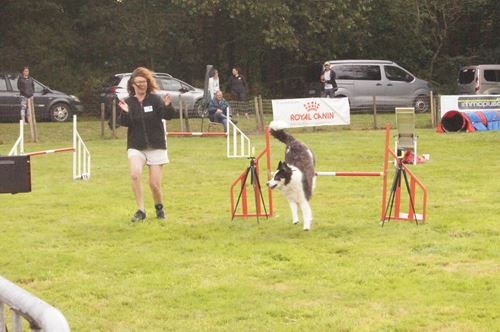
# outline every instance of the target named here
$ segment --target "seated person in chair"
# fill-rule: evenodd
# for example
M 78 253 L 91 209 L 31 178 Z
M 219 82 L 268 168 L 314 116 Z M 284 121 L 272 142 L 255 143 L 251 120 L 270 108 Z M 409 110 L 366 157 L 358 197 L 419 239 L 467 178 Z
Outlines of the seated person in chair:
M 208 106 L 208 114 L 210 121 L 222 123 L 224 128 L 224 132 L 227 132 L 227 117 L 230 117 L 229 110 L 229 105 L 227 101 L 223 98 L 223 94 L 220 90 L 214 93 L 214 98 L 210 102 Z M 232 122 L 236 124 L 238 122 L 234 121 Z

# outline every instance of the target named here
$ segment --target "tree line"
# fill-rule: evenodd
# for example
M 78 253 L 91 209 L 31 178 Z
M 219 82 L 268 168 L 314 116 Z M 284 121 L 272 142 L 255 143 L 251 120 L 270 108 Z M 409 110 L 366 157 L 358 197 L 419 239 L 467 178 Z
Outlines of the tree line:
M 227 82 L 232 66 L 240 66 L 249 83 L 250 95 L 261 94 L 266 97 L 303 97 L 310 83 L 317 82 L 321 65 L 325 60 L 344 59 L 383 59 L 395 61 L 421 78 L 431 81 L 437 93 L 455 93 L 458 68 L 464 65 L 482 63 L 500 63 L 500 46 L 498 34 L 500 30 L 500 9 L 496 0 L 186 0 L 0 0 L 0 71 L 18 71 L 25 65 L 31 66 L 32 75 L 53 88 L 80 96 L 89 111 L 98 111 L 98 88 L 107 77 L 115 73 L 128 72 L 139 66 L 145 66 L 159 72 L 165 72 L 202 88 L 206 65 L 210 64 L 219 69 L 222 86 Z

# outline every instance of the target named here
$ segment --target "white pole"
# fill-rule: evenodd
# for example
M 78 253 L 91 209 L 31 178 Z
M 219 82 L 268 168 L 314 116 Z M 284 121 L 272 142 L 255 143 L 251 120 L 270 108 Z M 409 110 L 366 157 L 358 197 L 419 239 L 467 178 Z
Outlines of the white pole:
M 20 139 L 21 137 L 20 146 L 20 155 L 24 155 L 24 120 L 20 120 Z
M 73 179 L 76 179 L 77 167 L 77 159 L 78 155 L 77 148 L 77 116 L 75 115 L 73 115 Z

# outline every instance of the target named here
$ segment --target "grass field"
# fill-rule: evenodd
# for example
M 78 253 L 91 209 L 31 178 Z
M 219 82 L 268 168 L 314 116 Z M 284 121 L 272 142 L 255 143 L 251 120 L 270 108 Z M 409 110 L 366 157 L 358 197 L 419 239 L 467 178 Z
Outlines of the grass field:
M 247 159 L 226 159 L 224 138 L 168 138 L 170 163 L 165 169 L 163 184 L 168 221 L 164 224 L 151 217 L 154 213 L 149 189 L 145 187 L 148 221 L 139 225 L 128 222 L 136 207 L 129 184 L 124 128 L 118 129 L 118 139 L 112 139 L 108 130 L 101 140 L 99 122 L 92 119 L 80 120 L 79 129 L 92 154 L 92 178 L 85 182 L 71 180 L 71 152 L 32 157 L 32 193 L 0 195 L 0 274 L 61 310 L 74 331 L 476 331 L 500 331 L 499 251 L 500 181 L 500 131 L 463 134 L 438 134 L 430 128 L 428 115 L 418 115 L 419 153 L 430 153 L 430 162 L 409 167 L 427 186 L 429 197 L 426 224 L 417 226 L 413 223 L 392 221 L 383 227 L 379 224 L 382 178 L 319 178 L 312 204 L 314 219 L 312 231 L 304 233 L 301 226 L 292 225 L 288 204 L 278 192 L 274 196 L 274 218 L 230 220 L 229 185 L 248 165 Z M 306 142 L 315 152 L 319 171 L 382 171 L 385 130 L 372 130 L 370 116 L 352 116 L 351 128 L 326 128 L 293 130 L 293 135 Z M 40 144 L 26 144 L 26 152 L 71 145 L 71 124 L 39 123 Z M 0 155 L 6 155 L 17 137 L 16 124 L 0 124 Z M 240 126 L 248 132 L 257 152 L 264 148 L 264 137 L 253 132 L 254 120 L 240 119 Z M 272 140 L 273 167 L 283 156 L 283 145 Z M 393 121 L 390 114 L 378 122 Z M 180 125 L 174 121 L 169 124 L 172 130 Z

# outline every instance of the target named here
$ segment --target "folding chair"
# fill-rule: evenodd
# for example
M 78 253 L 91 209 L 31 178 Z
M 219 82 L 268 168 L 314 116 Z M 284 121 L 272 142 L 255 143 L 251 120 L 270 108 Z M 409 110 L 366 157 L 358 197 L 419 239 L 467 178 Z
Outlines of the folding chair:
M 406 107 L 404 108 L 395 108 L 396 120 L 397 133 L 395 136 L 395 152 L 399 155 L 400 151 L 413 150 L 413 164 L 415 165 L 417 162 L 417 136 L 415 130 L 415 108 Z
M 215 132 L 223 132 L 223 123 L 217 122 L 211 121 L 211 120 L 208 114 L 208 108 L 206 108 L 202 111 L 201 116 L 201 120 L 202 118 L 201 125 L 201 132 L 203 132 L 203 126 L 205 117 L 206 118 L 208 122 L 207 129 L 208 132 L 210 132 L 212 128 L 216 128 Z M 221 128 L 222 128 L 222 129 L 218 129 Z

